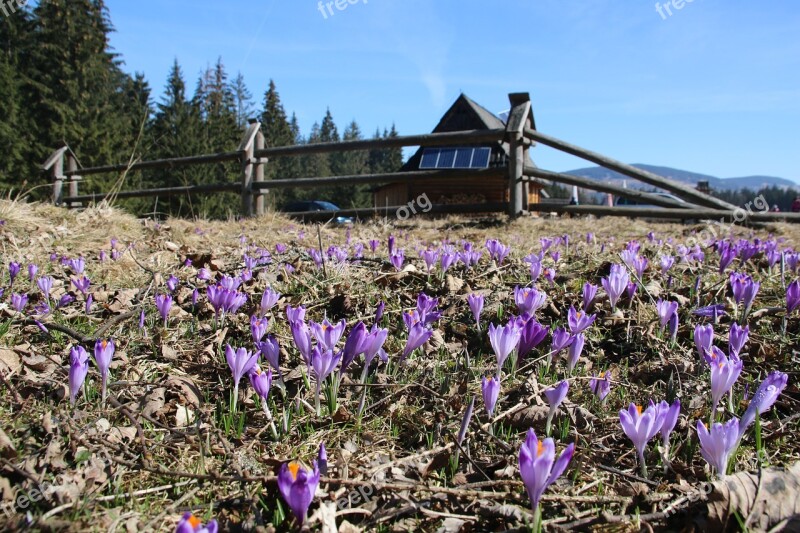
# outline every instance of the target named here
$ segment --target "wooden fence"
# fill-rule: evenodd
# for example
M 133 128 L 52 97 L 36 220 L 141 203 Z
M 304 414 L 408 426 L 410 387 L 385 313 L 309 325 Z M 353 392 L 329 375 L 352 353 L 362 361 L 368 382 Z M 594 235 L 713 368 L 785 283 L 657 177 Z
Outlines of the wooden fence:
M 514 93 L 508 96 L 512 106 L 505 129 L 475 130 L 404 136 L 389 138 L 298 145 L 281 147 L 268 147 L 259 122 L 252 120 L 246 128 L 237 150 L 221 153 L 82 168 L 69 146 L 64 146 L 53 152 L 42 167 L 52 178 L 52 201 L 57 205 L 75 207 L 106 198 L 106 194 L 79 194 L 79 184 L 85 176 L 112 173 L 125 173 L 155 169 L 174 169 L 188 166 L 237 161 L 240 165 L 239 183 L 223 182 L 214 184 L 118 191 L 113 196 L 117 198 L 157 197 L 237 191 L 241 197 L 241 214 L 246 217 L 262 215 L 265 210 L 265 196 L 272 189 L 350 184 L 371 184 L 424 181 L 432 179 L 462 179 L 472 177 L 494 178 L 507 177 L 509 202 L 462 205 L 433 205 L 428 213 L 480 213 L 505 212 L 512 218 L 531 212 L 558 212 L 604 216 L 651 217 L 685 219 L 710 219 L 729 218 L 734 222 L 786 220 L 800 223 L 800 214 L 748 212 L 742 217 L 737 207 L 693 188 L 544 134 L 535 129 L 528 93 Z M 504 167 L 480 169 L 428 170 L 345 176 L 327 176 L 265 180 L 265 167 L 271 158 L 405 147 L 470 146 L 507 142 L 509 149 L 508 164 Z M 581 177 L 548 171 L 526 165 L 527 153 L 537 143 L 582 158 L 642 182 L 668 191 L 684 201 Z M 528 205 L 527 185 L 532 180 L 545 180 L 621 196 L 652 207 L 581 206 L 547 203 Z M 326 212 L 325 216 L 386 216 L 405 206 L 380 207 Z

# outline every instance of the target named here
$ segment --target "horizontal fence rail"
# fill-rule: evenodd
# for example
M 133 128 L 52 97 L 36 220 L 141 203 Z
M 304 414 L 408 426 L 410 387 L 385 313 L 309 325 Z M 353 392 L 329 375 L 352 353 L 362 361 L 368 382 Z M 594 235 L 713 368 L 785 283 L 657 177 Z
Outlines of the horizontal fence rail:
M 146 197 L 165 197 L 192 194 L 223 192 L 240 192 L 241 186 L 236 183 L 218 183 L 214 184 L 183 186 L 164 188 L 159 188 L 125 191 L 121 191 L 114 193 L 97 193 L 74 196 L 68 196 L 62 199 L 66 203 L 71 203 L 88 202 L 102 200 L 109 196 L 120 199 L 124 199 Z
M 393 182 L 413 182 L 431 179 L 449 179 L 473 177 L 494 178 L 504 176 L 506 172 L 504 168 L 489 168 L 487 169 L 477 169 L 416 171 L 376 174 L 305 178 L 299 179 L 279 179 L 253 183 L 253 190 L 265 190 L 277 188 L 308 187 L 349 184 L 375 184 Z
M 169 169 L 195 165 L 236 161 L 240 160 L 241 153 L 237 151 L 214 154 L 210 154 L 139 162 L 128 164 L 122 164 L 85 168 L 65 171 L 64 176 L 82 175 L 80 176 L 108 173 L 157 169 Z
M 236 151 L 80 168 L 77 158 L 67 144 L 55 150 L 41 167 L 51 175 L 53 204 L 73 207 L 108 198 L 120 199 L 239 192 L 242 216 L 261 215 L 265 210 L 265 196 L 271 190 L 355 184 L 420 183 L 430 180 L 454 180 L 454 191 L 469 192 L 458 185 L 457 180 L 481 178 L 496 180 L 507 201 L 498 203 L 433 205 L 425 213 L 488 213 L 505 211 L 511 218 L 531 212 L 553 212 L 591 215 L 681 219 L 732 218 L 735 223 L 754 221 L 783 221 L 800 222 L 800 214 L 749 212 L 742 216 L 741 209 L 686 185 L 541 133 L 535 127 L 529 93 L 511 93 L 509 97 L 511 108 L 504 128 L 444 132 L 383 138 L 269 147 L 257 120 L 251 120 Z M 507 155 L 504 166 L 479 169 L 436 169 L 386 173 L 265 180 L 265 167 L 272 158 L 410 147 L 474 146 L 501 146 Z M 240 179 L 235 182 L 118 191 L 111 193 L 77 194 L 83 176 L 160 169 L 172 169 L 190 166 L 238 162 Z M 531 165 L 527 153 L 536 142 L 579 157 L 642 182 L 670 192 L 682 200 L 587 178 L 543 170 Z M 557 199 L 529 205 L 529 187 L 543 184 L 540 180 L 574 186 L 627 198 L 642 205 L 637 207 L 567 205 L 568 200 Z M 407 205 L 312 213 L 288 213 L 306 218 L 357 217 L 380 215 L 404 209 Z

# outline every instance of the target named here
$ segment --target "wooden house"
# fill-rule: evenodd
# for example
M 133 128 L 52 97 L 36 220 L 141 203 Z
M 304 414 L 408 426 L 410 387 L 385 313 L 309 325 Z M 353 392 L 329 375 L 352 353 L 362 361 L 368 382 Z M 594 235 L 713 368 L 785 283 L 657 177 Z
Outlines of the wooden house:
M 424 194 L 432 204 L 475 204 L 509 202 L 509 179 L 503 175 L 493 178 L 465 176 L 464 179 L 452 178 L 421 181 L 388 183 L 373 190 L 374 207 L 402 206 Z M 401 167 L 400 172 L 441 169 L 507 168 L 510 149 L 508 142 L 499 141 L 477 146 L 427 147 L 423 146 Z M 440 120 L 432 133 L 443 133 L 470 130 L 482 130 L 505 129 L 506 125 L 503 120 L 462 93 Z M 541 182 L 533 181 L 525 184 L 529 204 L 539 203 L 542 187 Z M 532 160 L 526 155 L 525 164 L 533 166 Z

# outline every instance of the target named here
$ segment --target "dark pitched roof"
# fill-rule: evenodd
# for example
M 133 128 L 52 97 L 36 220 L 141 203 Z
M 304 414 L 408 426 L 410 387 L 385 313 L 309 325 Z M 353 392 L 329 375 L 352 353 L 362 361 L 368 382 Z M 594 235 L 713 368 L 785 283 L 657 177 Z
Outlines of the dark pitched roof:
M 433 133 L 439 133 L 464 130 L 505 129 L 506 124 L 493 113 L 462 93 L 445 113 L 433 130 Z M 424 148 L 423 146 L 401 167 L 401 171 L 411 171 L 418 170 Z M 508 156 L 510 148 L 507 142 L 501 142 L 494 145 L 493 152 L 501 150 Z M 525 164 L 535 166 L 528 153 Z

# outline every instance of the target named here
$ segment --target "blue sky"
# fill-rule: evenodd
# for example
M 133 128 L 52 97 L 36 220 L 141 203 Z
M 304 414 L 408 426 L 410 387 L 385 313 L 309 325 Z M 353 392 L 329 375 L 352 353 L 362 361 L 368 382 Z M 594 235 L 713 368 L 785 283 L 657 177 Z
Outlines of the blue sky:
M 351 0 L 321 11 L 318 0 L 106 0 L 116 32 L 110 41 L 130 71 L 144 71 L 159 100 L 172 62 L 177 57 L 192 91 L 201 70 L 221 57 L 232 76 L 241 72 L 259 105 L 270 78 L 274 79 L 288 112 L 296 112 L 304 133 L 330 109 L 340 129 L 354 118 L 366 134 L 394 123 L 402 135 L 428 132 L 461 91 L 496 113 L 508 108 L 508 92 L 530 92 L 539 131 L 629 162 L 663 165 L 724 177 L 760 174 L 800 180 L 800 137 L 796 128 L 800 117 L 800 7 L 796 0 L 687 0 L 680 11 L 671 5 L 660 15 L 653 0 Z M 560 171 L 591 165 L 539 146 L 532 154 L 539 167 Z

